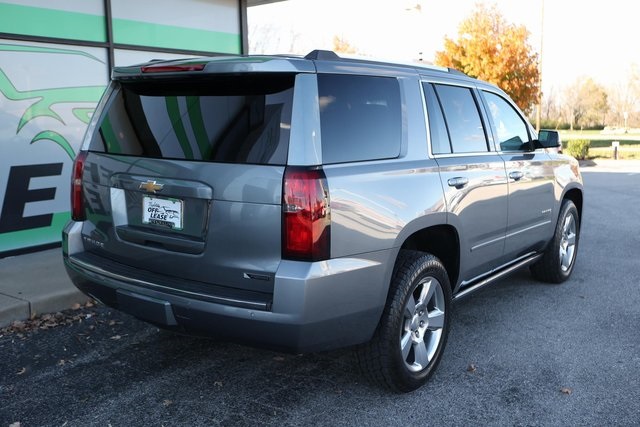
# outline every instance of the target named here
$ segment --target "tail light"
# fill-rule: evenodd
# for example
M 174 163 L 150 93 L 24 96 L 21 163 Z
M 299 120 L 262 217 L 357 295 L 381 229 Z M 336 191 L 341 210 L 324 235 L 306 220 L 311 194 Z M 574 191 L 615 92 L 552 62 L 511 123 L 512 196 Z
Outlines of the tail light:
M 143 73 L 154 73 L 173 72 L 196 71 L 202 71 L 205 67 L 206 64 L 202 63 L 196 63 L 192 64 L 166 65 L 158 64 L 160 65 L 154 65 L 144 66 L 140 68 Z
M 294 168 L 289 167 L 285 170 L 283 188 L 283 224 L 282 245 L 283 259 L 289 259 L 311 261 L 316 261 L 328 259 L 330 255 L 330 219 L 329 192 L 325 175 L 322 169 Z
M 86 218 L 83 199 L 82 188 L 82 180 L 85 162 L 88 152 L 84 151 L 80 151 L 75 160 L 73 166 L 71 190 L 71 216 L 74 221 L 84 221 Z

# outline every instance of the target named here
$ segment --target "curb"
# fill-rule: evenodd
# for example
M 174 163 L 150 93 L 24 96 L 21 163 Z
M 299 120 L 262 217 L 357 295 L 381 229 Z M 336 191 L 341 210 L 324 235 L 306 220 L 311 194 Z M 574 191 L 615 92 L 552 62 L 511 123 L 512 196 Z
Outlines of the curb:
M 2 280 L 0 287 L 0 327 L 6 326 L 17 320 L 26 320 L 38 315 L 56 312 L 70 308 L 76 303 L 84 303 L 90 299 L 78 290 L 69 279 L 63 266 L 61 250 L 58 248 L 41 252 L 0 259 L 0 276 Z

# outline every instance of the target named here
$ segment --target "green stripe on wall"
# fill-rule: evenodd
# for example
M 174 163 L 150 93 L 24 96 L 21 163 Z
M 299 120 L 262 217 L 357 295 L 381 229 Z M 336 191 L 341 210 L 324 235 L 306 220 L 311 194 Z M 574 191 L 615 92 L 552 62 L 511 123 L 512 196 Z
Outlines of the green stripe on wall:
M 61 241 L 61 233 L 63 228 L 70 218 L 70 212 L 63 212 L 53 214 L 51 226 L 6 233 L 0 233 L 0 253 L 13 250 L 53 243 Z
M 54 37 L 99 42 L 106 42 L 106 26 L 105 17 L 89 14 L 10 4 L 0 3 L 0 32 L 37 36 Z
M 125 44 L 163 48 L 183 49 L 223 53 L 241 54 L 241 36 L 236 34 L 180 27 L 123 19 L 113 18 L 113 25 L 114 42 Z

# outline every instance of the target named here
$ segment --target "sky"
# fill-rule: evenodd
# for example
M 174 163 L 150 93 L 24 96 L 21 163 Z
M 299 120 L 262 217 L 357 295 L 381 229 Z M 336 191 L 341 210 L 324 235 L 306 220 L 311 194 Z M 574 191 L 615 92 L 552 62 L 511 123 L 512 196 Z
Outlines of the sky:
M 341 36 L 358 49 L 359 53 L 381 59 L 409 62 L 418 57 L 421 51 L 423 60 L 432 61 L 436 51 L 442 50 L 445 36 L 456 39 L 460 22 L 470 15 L 478 0 L 289 0 L 248 9 L 249 43 L 253 53 L 294 53 L 303 55 L 316 48 L 331 49 L 334 35 Z M 581 77 L 591 77 L 597 82 L 607 87 L 625 84 L 633 63 L 640 66 L 639 36 L 635 34 L 640 24 L 640 3 L 627 0 L 498 0 L 484 2 L 495 5 L 507 20 L 513 24 L 526 26 L 530 33 L 529 43 L 536 52 L 540 52 L 542 33 L 542 67 L 543 89 L 546 93 L 562 90 Z

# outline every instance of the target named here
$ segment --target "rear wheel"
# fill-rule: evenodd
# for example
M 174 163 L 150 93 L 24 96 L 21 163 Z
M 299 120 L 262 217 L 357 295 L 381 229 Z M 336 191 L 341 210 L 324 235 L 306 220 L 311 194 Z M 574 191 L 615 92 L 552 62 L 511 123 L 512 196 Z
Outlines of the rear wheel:
M 561 283 L 567 280 L 570 276 L 573 270 L 577 253 L 579 239 L 580 225 L 578 211 L 574 204 L 571 200 L 566 199 L 563 202 L 553 238 L 539 261 L 532 265 L 530 269 L 534 278 L 545 282 L 554 283 Z
M 395 391 L 406 392 L 414 390 L 423 385 L 434 371 L 440 359 L 446 343 L 450 322 L 451 290 L 447 273 L 443 265 L 435 256 L 419 252 L 402 250 L 397 260 L 386 305 L 380 322 L 372 340 L 357 350 L 358 363 L 362 371 L 371 381 Z

